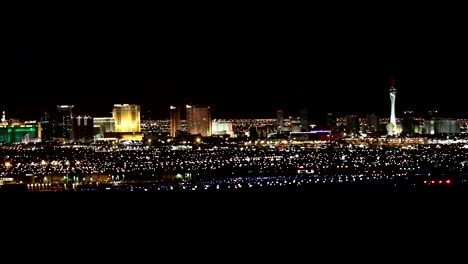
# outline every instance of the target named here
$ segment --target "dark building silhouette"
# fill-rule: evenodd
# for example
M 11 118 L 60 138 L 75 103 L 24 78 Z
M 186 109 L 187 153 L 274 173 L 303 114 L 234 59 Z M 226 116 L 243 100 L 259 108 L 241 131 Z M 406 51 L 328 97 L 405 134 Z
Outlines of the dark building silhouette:
M 249 127 L 249 138 L 252 139 L 258 139 L 259 137 L 257 130 L 258 129 L 254 126 L 250 126 L 252 127 Z
M 257 132 L 258 138 L 262 139 L 266 139 L 268 136 L 268 129 L 266 125 L 261 125 L 256 128 Z
M 284 115 L 283 110 L 277 110 L 277 124 L 279 128 L 284 127 Z
M 426 118 L 424 119 L 427 119 L 439 117 L 439 111 L 437 110 L 431 110 L 427 111 L 427 112 L 424 117 Z
M 401 122 L 402 126 L 402 130 L 401 135 L 406 136 L 411 136 L 415 134 L 415 129 L 417 125 L 416 121 L 415 120 L 414 112 L 412 111 L 404 111 L 403 114 Z
M 366 125 L 367 126 L 366 129 L 368 131 L 375 132 L 379 130 L 379 119 L 377 115 L 373 114 L 368 114 L 366 117 L 367 120 Z
M 359 119 L 357 115 L 347 115 L 346 118 L 346 133 L 353 136 L 358 136 L 359 134 Z
M 327 113 L 326 122 L 326 127 L 329 129 L 336 129 L 337 126 L 336 121 L 336 116 L 332 113 Z
M 90 140 L 94 139 L 94 125 L 93 118 L 89 116 L 75 116 L 73 117 L 72 118 L 72 122 L 73 140 L 77 141 L 80 140 Z
M 74 105 L 57 105 L 57 108 L 51 111 L 45 112 L 41 117 L 41 136 L 43 141 L 54 140 L 54 139 L 69 140 L 73 139 L 72 120 L 73 114 L 72 110 Z
M 301 131 L 306 132 L 310 130 L 309 127 L 309 113 L 308 108 L 305 107 L 300 110 L 300 123 Z

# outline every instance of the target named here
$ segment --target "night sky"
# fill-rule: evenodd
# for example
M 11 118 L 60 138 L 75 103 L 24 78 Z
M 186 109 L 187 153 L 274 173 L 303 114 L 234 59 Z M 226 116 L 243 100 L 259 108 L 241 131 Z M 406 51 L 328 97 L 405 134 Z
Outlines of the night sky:
M 213 108 L 213 118 L 275 118 L 277 109 L 283 109 L 286 115 L 296 115 L 303 106 L 309 108 L 311 118 L 324 116 L 326 112 L 359 113 L 375 113 L 381 116 L 388 116 L 390 107 L 388 91 L 392 78 L 397 82 L 397 112 L 408 110 L 422 111 L 435 109 L 444 114 L 466 116 L 466 74 L 467 70 L 465 44 L 461 35 L 448 32 L 436 37 L 429 32 L 420 30 L 396 37 L 383 34 L 376 36 L 360 35 L 350 30 L 345 32 L 333 32 L 291 37 L 284 35 L 272 37 L 250 33 L 227 36 L 200 38 L 181 37 L 176 35 L 145 35 L 132 41 L 126 40 L 122 41 L 104 36 L 37 42 L 24 42 L 16 47 L 14 61 L 7 70 L 9 88 L 2 89 L 1 106 L 9 111 L 9 118 L 36 119 L 40 111 L 58 104 L 74 104 L 77 111 L 98 116 L 109 116 L 113 105 L 119 103 L 141 104 L 144 116 L 150 111 L 153 118 L 168 118 L 169 104 L 209 104 Z

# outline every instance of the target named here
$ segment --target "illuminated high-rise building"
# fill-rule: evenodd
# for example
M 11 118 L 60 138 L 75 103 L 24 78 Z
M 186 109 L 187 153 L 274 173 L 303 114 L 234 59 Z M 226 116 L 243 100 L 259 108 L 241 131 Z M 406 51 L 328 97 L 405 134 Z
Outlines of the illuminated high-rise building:
M 391 105 L 390 120 L 388 124 L 387 125 L 387 129 L 388 135 L 397 135 L 398 133 L 397 121 L 396 120 L 395 105 L 396 93 L 397 91 L 395 87 L 395 80 L 392 80 L 392 82 L 391 86 L 389 90 L 390 100 Z
M 115 131 L 119 133 L 122 132 L 133 132 L 138 133 L 141 131 L 140 110 L 140 106 L 133 104 L 115 104 L 112 112 L 114 121 Z
M 179 131 L 180 129 L 180 107 L 178 106 L 170 106 L 170 136 L 172 137 L 176 137 L 178 129 Z
M 209 106 L 186 105 L 186 112 L 187 132 L 191 134 L 199 134 L 203 136 L 211 136 L 212 130 L 211 112 Z

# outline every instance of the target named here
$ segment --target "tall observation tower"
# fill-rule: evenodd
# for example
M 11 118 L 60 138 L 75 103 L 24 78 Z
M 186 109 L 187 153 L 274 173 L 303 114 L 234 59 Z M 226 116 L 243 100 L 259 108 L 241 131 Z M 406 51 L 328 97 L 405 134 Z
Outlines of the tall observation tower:
M 388 135 L 397 135 L 398 131 L 397 130 L 397 126 L 395 110 L 395 103 L 396 93 L 397 91 L 395 87 L 395 80 L 392 80 L 391 82 L 391 86 L 389 90 L 391 107 L 390 118 L 390 120 L 388 124 L 387 125 L 387 129 Z

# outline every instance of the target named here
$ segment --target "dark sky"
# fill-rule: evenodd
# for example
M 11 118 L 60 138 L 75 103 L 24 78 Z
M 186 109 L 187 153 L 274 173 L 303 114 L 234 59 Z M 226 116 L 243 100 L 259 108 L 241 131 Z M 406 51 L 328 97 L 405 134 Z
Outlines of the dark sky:
M 115 103 L 134 103 L 142 105 L 142 112 L 150 111 L 155 118 L 167 118 L 169 104 L 211 104 L 214 117 L 275 117 L 276 109 L 283 109 L 286 115 L 296 115 L 301 107 L 308 107 L 311 116 L 323 116 L 325 112 L 374 113 L 386 116 L 390 110 L 388 91 L 391 79 L 395 79 L 397 88 L 397 112 L 408 109 L 419 110 L 438 109 L 441 113 L 466 115 L 466 77 L 468 68 L 466 64 L 466 43 L 460 33 L 440 29 L 436 33 L 419 27 L 397 35 L 390 33 L 371 35 L 370 31 L 360 32 L 349 28 L 341 31 L 304 32 L 300 34 L 267 34 L 262 31 L 237 32 L 232 34 L 198 36 L 179 34 L 142 34 L 132 38 L 120 39 L 96 33 L 79 37 L 38 41 L 25 41 L 16 46 L 14 61 L 7 70 L 8 88 L 4 89 L 0 104 L 9 111 L 10 117 L 36 118 L 40 110 L 58 104 L 74 104 L 77 110 L 95 115 L 108 115 Z

